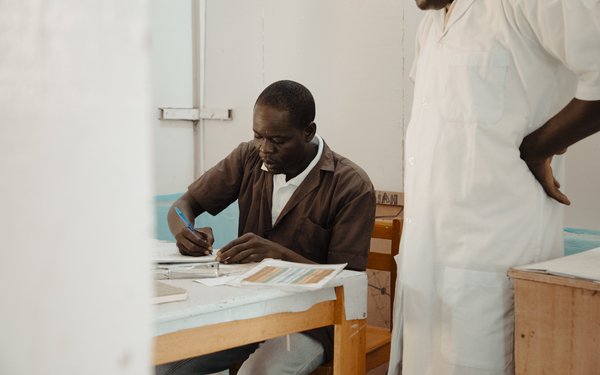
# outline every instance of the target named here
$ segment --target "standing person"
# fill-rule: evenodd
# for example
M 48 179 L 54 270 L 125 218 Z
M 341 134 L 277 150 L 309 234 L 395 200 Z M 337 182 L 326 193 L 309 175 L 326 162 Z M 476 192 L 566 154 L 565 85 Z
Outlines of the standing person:
M 187 255 L 204 255 L 210 253 L 213 241 L 212 228 L 188 229 L 175 212 L 177 206 L 191 223 L 203 211 L 215 215 L 237 200 L 239 207 L 239 236 L 219 250 L 216 258 L 226 263 L 248 263 L 270 258 L 303 263 L 347 263 L 347 268 L 361 271 L 366 268 L 371 232 L 375 216 L 375 194 L 371 181 L 365 172 L 350 160 L 332 151 L 316 132 L 314 99 L 309 90 L 299 83 L 285 80 L 276 82 L 265 88 L 256 101 L 253 114 L 254 139 L 239 145 L 224 159 L 188 187 L 188 191 L 173 204 L 168 214 L 168 222 L 181 253 Z M 263 375 L 308 374 L 326 360 L 331 360 L 333 352 L 333 332 L 330 326 L 228 350 L 157 367 L 157 374 L 206 374 L 224 370 L 244 360 L 238 375 Z
M 568 199 L 559 189 L 560 155 L 568 146 L 600 130 L 600 0 L 433 0 L 416 0 L 418 7 L 428 11 L 418 28 L 416 60 L 412 75 L 415 85 L 413 108 L 405 142 L 405 222 L 400 253 L 392 352 L 389 374 L 418 375 L 497 375 L 514 373 L 513 350 L 513 288 L 505 273 L 509 267 L 563 256 L 561 204 L 570 204 Z

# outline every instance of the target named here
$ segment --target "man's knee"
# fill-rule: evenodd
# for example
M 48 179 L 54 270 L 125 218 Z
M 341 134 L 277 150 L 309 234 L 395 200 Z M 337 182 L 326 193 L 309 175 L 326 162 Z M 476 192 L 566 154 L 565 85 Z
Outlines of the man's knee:
M 260 345 L 258 349 L 242 364 L 238 375 L 253 375 L 257 374 L 266 375 L 293 375 L 308 374 L 324 362 L 324 352 L 323 345 L 318 341 L 307 335 L 300 333 L 288 335 L 268 340 Z

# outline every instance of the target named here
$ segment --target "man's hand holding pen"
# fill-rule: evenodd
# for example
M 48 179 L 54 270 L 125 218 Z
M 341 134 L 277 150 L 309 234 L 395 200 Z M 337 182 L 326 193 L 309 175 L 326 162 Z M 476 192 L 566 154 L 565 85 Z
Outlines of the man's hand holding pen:
M 208 227 L 200 228 L 195 228 L 178 207 L 175 207 L 175 211 L 185 226 L 175 235 L 176 244 L 181 254 L 191 256 L 203 256 L 212 254 L 212 246 L 214 242 L 214 236 L 213 238 L 212 228 Z
M 175 237 L 177 247 L 182 255 L 195 256 L 203 256 L 212 254 L 212 245 L 214 242 L 214 238 L 212 232 L 212 228 L 208 227 L 191 230 L 185 226 Z

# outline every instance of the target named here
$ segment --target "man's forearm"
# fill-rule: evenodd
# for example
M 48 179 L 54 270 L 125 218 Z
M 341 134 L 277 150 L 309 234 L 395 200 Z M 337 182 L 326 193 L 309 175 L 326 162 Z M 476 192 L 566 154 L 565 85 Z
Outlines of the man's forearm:
M 550 163 L 554 155 L 564 153 L 568 147 L 580 140 L 600 130 L 600 101 L 585 101 L 574 98 L 566 107 L 541 127 L 524 138 L 520 146 L 521 157 L 525 162 L 532 173 L 541 185 L 548 196 L 563 204 L 570 205 L 570 199 L 560 191 L 560 184 L 554 176 Z
M 550 157 L 554 155 L 562 153 L 567 148 L 580 140 L 600 131 L 600 100 L 596 101 L 585 101 L 577 99 L 573 99 L 567 106 L 541 127 L 527 136 L 523 141 L 522 152 L 526 154 L 534 154 L 540 157 Z
M 194 223 L 195 218 L 203 211 L 197 207 L 194 206 L 187 197 L 187 193 L 177 200 L 170 208 L 167 215 L 167 220 L 169 228 L 172 234 L 175 235 L 178 233 L 186 226 L 183 222 L 178 216 L 173 207 L 178 207 L 187 219 L 192 223 Z

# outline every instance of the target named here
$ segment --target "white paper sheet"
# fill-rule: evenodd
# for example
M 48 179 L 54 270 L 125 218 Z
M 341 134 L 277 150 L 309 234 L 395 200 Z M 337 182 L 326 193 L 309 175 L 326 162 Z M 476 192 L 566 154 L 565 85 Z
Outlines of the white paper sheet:
M 176 244 L 172 242 L 156 240 L 153 244 L 152 253 L 152 261 L 155 263 L 190 263 L 211 262 L 215 262 L 215 255 L 201 256 L 199 257 L 187 256 L 180 254 Z M 213 254 L 216 254 L 217 250 L 213 250 Z
M 227 285 L 232 282 L 239 278 L 239 275 L 232 275 L 230 276 L 222 276 L 215 278 L 210 278 L 194 279 L 194 281 L 202 284 L 208 286 L 212 286 Z
M 600 248 L 594 248 L 580 253 L 542 262 L 516 267 L 514 268 L 542 272 L 554 275 L 574 277 L 600 282 Z
M 252 269 L 257 263 L 249 263 L 247 264 L 220 264 L 219 277 L 213 278 L 195 278 L 194 281 L 208 286 L 229 285 L 239 286 L 240 285 L 239 281 L 242 275 L 250 269 Z

